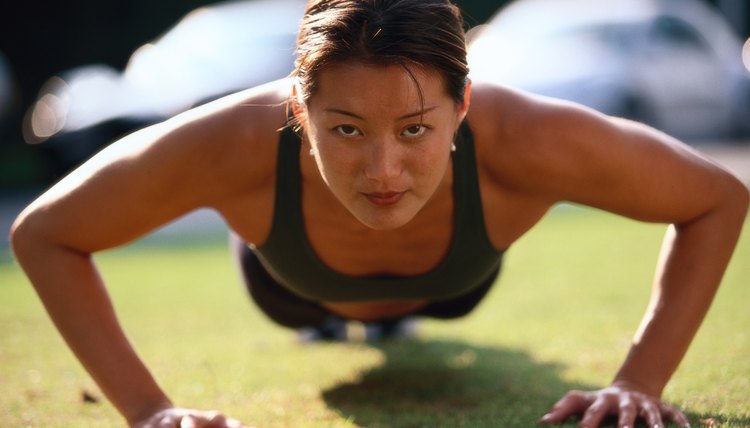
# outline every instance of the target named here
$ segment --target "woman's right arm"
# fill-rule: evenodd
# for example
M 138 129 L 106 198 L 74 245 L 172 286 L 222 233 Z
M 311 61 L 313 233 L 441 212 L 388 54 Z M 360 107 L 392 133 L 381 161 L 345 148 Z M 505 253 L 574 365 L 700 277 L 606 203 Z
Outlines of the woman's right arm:
M 265 183 L 269 161 L 264 163 L 258 153 L 251 153 L 253 144 L 239 144 L 234 142 L 248 137 L 247 125 L 238 125 L 252 112 L 232 113 L 239 108 L 219 105 L 190 113 L 135 133 L 111 145 L 43 194 L 18 216 L 11 231 L 11 242 L 15 256 L 34 287 L 53 322 L 71 349 L 108 398 L 132 426 L 144 420 L 172 408 L 172 404 L 131 346 L 116 318 L 114 309 L 91 256 L 94 252 L 124 244 L 183 214 L 201 206 L 219 206 L 237 192 L 237 186 L 252 194 L 254 183 Z M 234 158 L 245 158 L 243 182 L 235 185 L 237 168 L 232 164 Z M 247 153 L 229 153 L 238 149 L 251 151 Z M 174 414 L 178 424 L 181 416 Z
M 130 345 L 118 323 L 100 276 L 92 262 L 90 254 L 51 239 L 32 223 L 39 221 L 24 217 L 13 229 L 13 246 L 18 260 L 27 274 L 55 325 L 79 360 L 123 416 L 132 424 L 146 416 L 171 406 L 171 402 L 159 387 Z

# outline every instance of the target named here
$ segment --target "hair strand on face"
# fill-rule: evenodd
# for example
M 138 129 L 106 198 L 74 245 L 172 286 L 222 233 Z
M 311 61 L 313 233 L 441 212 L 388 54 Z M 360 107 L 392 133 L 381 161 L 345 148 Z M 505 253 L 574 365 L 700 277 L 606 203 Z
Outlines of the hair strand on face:
M 424 95 L 412 67 L 436 71 L 442 77 L 447 94 L 458 104 L 462 103 L 466 88 L 468 72 L 464 26 L 458 7 L 447 0 L 309 0 L 300 29 L 297 42 L 295 68 L 292 74 L 295 80 L 296 97 L 291 102 L 303 106 L 308 104 L 316 91 L 320 71 L 333 64 L 351 61 L 357 61 L 372 65 L 399 65 L 416 85 L 422 115 L 424 107 Z M 298 119 L 294 124 L 298 129 L 301 124 Z

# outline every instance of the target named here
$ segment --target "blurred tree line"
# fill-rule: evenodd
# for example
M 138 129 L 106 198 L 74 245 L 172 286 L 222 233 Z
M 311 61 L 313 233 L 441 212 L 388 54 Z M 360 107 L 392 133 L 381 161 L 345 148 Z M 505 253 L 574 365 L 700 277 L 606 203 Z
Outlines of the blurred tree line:
M 192 9 L 220 1 L 216 0 L 129 0 L 125 1 L 87 0 L 53 1 L 49 0 L 3 0 L 0 6 L 0 52 L 11 66 L 16 85 L 13 97 L 11 118 L 3 127 L 0 123 L 0 190 L 26 185 L 34 186 L 48 182 L 49 178 L 44 176 L 43 154 L 39 152 L 44 148 L 32 147 L 22 143 L 20 124 L 27 109 L 35 99 L 40 88 L 48 78 L 63 71 L 83 64 L 102 63 L 120 69 L 124 68 L 131 53 L 139 46 L 158 37 Z M 454 0 L 463 10 L 467 25 L 473 26 L 483 23 L 498 9 L 511 0 Z M 706 0 L 717 5 L 746 0 Z M 750 22 L 749 16 L 743 22 Z

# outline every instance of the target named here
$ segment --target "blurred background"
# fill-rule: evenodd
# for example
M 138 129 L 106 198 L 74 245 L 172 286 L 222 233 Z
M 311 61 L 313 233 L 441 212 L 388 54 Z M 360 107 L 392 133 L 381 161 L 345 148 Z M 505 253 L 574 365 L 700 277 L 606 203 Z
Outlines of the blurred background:
M 35 190 L 48 185 L 99 147 L 119 135 L 164 116 L 230 91 L 288 74 L 296 27 L 304 6 L 305 0 L 257 0 L 226 2 L 211 0 L 74 0 L 63 2 L 44 0 L 4 0 L 0 5 L 0 194 L 21 189 Z M 470 0 L 461 2 L 466 11 L 468 23 L 473 26 L 488 20 L 502 2 Z
M 63 3 L 46 0 L 5 0 L 0 7 L 0 201 L 17 201 L 13 209 L 0 209 L 0 223 L 5 228 L 18 206 L 110 142 L 127 133 L 223 95 L 287 75 L 291 69 L 296 28 L 304 7 L 305 0 L 159 0 L 71 0 Z M 647 122 L 692 144 L 727 148 L 730 159 L 748 151 L 750 134 L 750 10 L 747 0 L 522 0 L 511 1 L 457 0 L 471 29 L 470 63 L 473 77 L 493 80 L 542 94 L 573 100 L 606 112 Z

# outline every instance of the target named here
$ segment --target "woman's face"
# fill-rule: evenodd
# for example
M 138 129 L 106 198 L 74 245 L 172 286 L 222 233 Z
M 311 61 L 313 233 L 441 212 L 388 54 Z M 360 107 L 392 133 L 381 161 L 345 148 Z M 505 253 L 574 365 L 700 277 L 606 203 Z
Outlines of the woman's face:
M 468 108 L 468 93 L 464 105 L 457 105 L 447 92 L 442 77 L 438 72 L 413 67 L 409 69 L 423 91 L 421 101 L 415 80 L 399 65 L 377 66 L 354 62 L 331 65 L 320 72 L 316 92 L 309 100 L 303 120 L 304 128 L 321 177 L 338 200 L 362 223 L 374 229 L 382 230 L 398 228 L 413 219 L 442 185 L 449 184 L 448 167 L 454 135 Z

